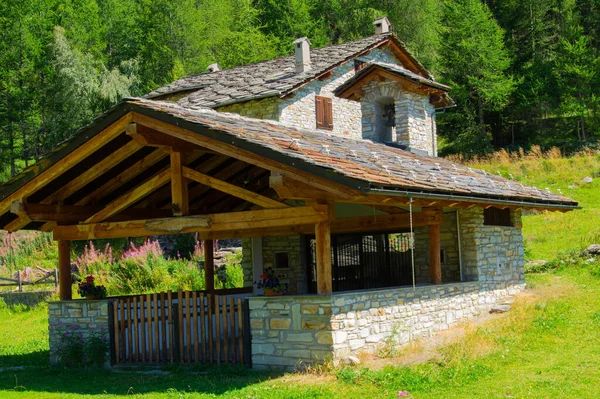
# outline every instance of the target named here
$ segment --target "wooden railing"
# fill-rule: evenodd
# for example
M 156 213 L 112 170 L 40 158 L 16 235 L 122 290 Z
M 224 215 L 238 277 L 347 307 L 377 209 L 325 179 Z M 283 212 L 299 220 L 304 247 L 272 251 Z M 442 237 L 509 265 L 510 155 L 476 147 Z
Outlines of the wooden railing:
M 43 276 L 35 280 L 24 279 L 22 276 L 21 271 L 16 271 L 16 278 L 12 279 L 13 278 L 0 277 L 0 287 L 2 286 L 9 287 L 13 286 L 17 287 L 19 292 L 23 292 L 23 286 L 28 285 L 54 285 L 55 289 L 58 289 L 58 269 L 48 270 L 43 269 L 40 267 L 36 268 L 43 272 Z
M 248 312 L 243 298 L 251 293 L 251 289 L 236 289 L 234 290 L 220 290 L 213 293 L 205 291 L 185 291 L 148 294 L 114 298 L 111 304 L 111 356 L 114 363 L 160 364 L 169 363 L 214 363 L 249 364 L 250 355 L 249 350 Z

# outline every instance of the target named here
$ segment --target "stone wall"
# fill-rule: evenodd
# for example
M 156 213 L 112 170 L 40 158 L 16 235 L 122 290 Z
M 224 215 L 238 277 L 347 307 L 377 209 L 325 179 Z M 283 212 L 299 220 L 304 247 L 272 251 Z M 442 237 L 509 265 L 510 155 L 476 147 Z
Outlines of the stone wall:
M 343 83 L 354 76 L 354 61 L 351 60 L 334 69 L 332 77 L 323 81 L 315 80 L 297 91 L 289 98 L 281 101 L 279 105 L 279 120 L 286 125 L 309 129 L 316 129 L 315 99 L 316 95 L 332 98 L 333 116 L 333 131 L 323 130 L 323 133 L 359 139 L 363 138 L 361 114 L 361 106 L 359 102 L 338 98 L 332 92 Z M 399 63 L 394 55 L 387 49 L 373 49 L 370 54 L 358 58 L 364 62 L 375 60 L 393 63 Z
M 56 364 L 59 360 L 59 348 L 64 334 L 67 333 L 72 335 L 79 334 L 84 342 L 93 334 L 102 334 L 108 343 L 109 339 L 109 333 L 108 300 L 74 300 L 72 301 L 48 302 L 49 324 L 50 364 Z M 107 359 L 109 359 L 109 354 L 107 353 Z
M 416 94 L 402 90 L 396 82 L 388 81 L 382 82 L 372 81 L 363 87 L 364 95 L 361 101 L 363 138 L 375 141 L 391 142 L 425 152 L 429 155 L 437 156 L 437 141 L 435 133 L 434 107 L 429 102 L 429 97 Z M 387 99 L 393 100 L 395 111 L 395 126 L 390 134 L 386 134 L 387 139 L 382 138 L 383 130 L 381 124 L 381 101 Z
M 412 287 L 341 293 L 330 295 L 266 297 L 249 298 L 252 341 L 253 368 L 288 370 L 333 359 L 340 359 L 363 352 L 374 353 L 387 346 L 404 345 L 415 339 L 422 338 L 447 329 L 452 325 L 488 311 L 495 304 L 524 288 L 523 284 L 511 285 L 506 283 L 484 282 L 468 282 Z
M 55 291 L 32 291 L 30 292 L 10 292 L 0 293 L 0 296 L 8 306 L 13 306 L 19 304 L 25 305 L 30 307 L 38 305 L 40 302 L 44 302 L 51 298 L 55 293 Z
M 522 229 L 521 214 L 520 210 L 511 210 L 512 227 L 484 225 L 483 208 L 476 207 L 469 209 L 462 209 L 459 213 L 461 229 L 461 242 L 463 262 L 463 276 L 466 281 L 511 281 L 516 284 L 524 282 L 524 253 Z
M 276 97 L 262 99 L 249 101 L 227 105 L 217 108 L 218 112 L 226 112 L 235 113 L 247 117 L 262 119 L 279 120 L 278 103 L 279 99 Z
M 253 368 L 261 370 L 285 370 L 292 371 L 303 364 L 308 365 L 325 361 L 333 356 L 332 346 L 333 342 L 330 319 L 331 320 L 332 305 L 330 296 L 314 296 L 254 297 L 249 299 L 251 333 L 252 337 L 252 362 Z
M 307 293 L 307 283 L 305 262 L 303 260 L 303 241 L 300 235 L 286 236 L 263 237 L 262 244 L 263 257 L 262 261 L 263 269 L 267 267 L 273 267 L 276 274 L 282 276 L 279 281 L 289 284 L 288 293 L 292 294 Z M 242 246 L 242 265 L 244 272 L 244 286 L 249 287 L 253 286 L 254 280 L 251 239 L 244 239 Z M 276 267 L 275 262 L 275 255 L 278 253 L 287 253 L 289 264 L 287 268 Z

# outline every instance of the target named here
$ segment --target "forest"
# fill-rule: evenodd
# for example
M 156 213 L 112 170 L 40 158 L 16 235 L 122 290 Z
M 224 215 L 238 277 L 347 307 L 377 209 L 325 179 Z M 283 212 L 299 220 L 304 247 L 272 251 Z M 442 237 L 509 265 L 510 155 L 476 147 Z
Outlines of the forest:
M 393 30 L 438 80 L 452 87 L 451 95 L 457 106 L 438 115 L 441 154 L 459 153 L 466 157 L 488 153 L 499 148 L 514 149 L 538 144 L 544 148 L 557 146 L 567 153 L 598 142 L 600 131 L 600 0 L 22 0 L 0 2 L 0 181 L 6 180 L 34 162 L 123 97 L 141 95 L 183 76 L 205 72 L 208 65 L 217 62 L 223 69 L 291 54 L 293 39 L 307 35 L 315 48 L 352 40 L 372 34 L 372 20 L 386 15 L 393 23 Z

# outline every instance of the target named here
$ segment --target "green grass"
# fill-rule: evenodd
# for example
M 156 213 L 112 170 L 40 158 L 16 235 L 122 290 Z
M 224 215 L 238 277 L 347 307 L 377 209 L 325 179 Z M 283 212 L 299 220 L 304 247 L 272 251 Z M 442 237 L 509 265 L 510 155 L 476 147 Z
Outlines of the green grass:
M 592 243 L 600 243 L 600 167 L 600 155 L 588 155 L 569 158 L 545 159 L 524 159 L 517 162 L 511 162 L 494 160 L 481 163 L 475 163 L 471 166 L 484 169 L 493 174 L 499 173 L 508 178 L 512 177 L 517 181 L 544 189 L 548 188 L 556 194 L 560 193 L 577 201 L 583 209 L 565 213 L 555 212 L 543 212 L 536 214 L 526 214 L 523 219 L 523 231 L 526 248 L 526 258 L 531 259 L 542 259 L 551 260 L 560 250 L 575 249 L 582 249 Z M 588 176 L 594 179 L 591 184 L 582 184 L 581 180 Z
M 380 370 L 372 370 L 364 367 L 344 368 L 325 373 L 312 373 L 297 375 L 274 375 L 233 367 L 168 368 L 170 375 L 142 375 L 131 372 L 116 372 L 100 369 L 71 369 L 47 366 L 46 311 L 43 307 L 17 312 L 0 308 L 0 316 L 4 321 L 0 326 L 0 368 L 24 364 L 25 370 L 5 370 L 0 372 L 0 398 L 13 398 L 197 398 L 395 398 L 399 390 L 408 390 L 414 398 L 596 398 L 600 387 L 600 348 L 597 344 L 600 338 L 600 264 L 584 264 L 542 275 L 527 275 L 530 290 L 519 298 L 510 312 L 472 330 L 460 342 L 440 348 L 441 360 L 408 367 L 388 366 Z M 201 371 L 207 374 L 190 374 Z

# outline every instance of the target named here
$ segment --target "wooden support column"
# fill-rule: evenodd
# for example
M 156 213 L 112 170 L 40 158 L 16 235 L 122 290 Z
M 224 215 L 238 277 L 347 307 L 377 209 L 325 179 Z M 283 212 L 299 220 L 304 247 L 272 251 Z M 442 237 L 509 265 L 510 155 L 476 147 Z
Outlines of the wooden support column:
M 59 280 L 59 294 L 61 300 L 72 300 L 72 282 L 71 275 L 70 252 L 70 241 L 66 240 L 58 240 L 58 258 Z
M 182 175 L 182 158 L 180 152 L 171 152 L 170 157 L 171 180 L 172 207 L 174 216 L 184 216 L 189 214 L 189 206 L 188 189 L 187 178 Z
M 205 282 L 206 290 L 211 293 L 214 292 L 214 240 L 204 240 L 204 262 Z
M 332 294 L 332 263 L 331 240 L 331 222 L 335 219 L 333 202 L 332 203 L 327 204 L 327 220 L 315 224 L 316 250 L 317 285 L 317 294 Z
M 430 279 L 432 284 L 442 284 L 441 259 L 441 253 L 440 230 L 441 225 L 437 224 L 435 225 L 429 225 L 429 250 L 430 272 Z

